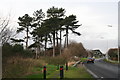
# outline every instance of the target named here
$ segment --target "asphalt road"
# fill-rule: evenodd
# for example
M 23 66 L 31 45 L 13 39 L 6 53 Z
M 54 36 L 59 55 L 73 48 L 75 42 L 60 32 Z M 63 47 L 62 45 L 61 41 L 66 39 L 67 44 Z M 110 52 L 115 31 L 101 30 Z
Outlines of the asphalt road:
M 117 64 L 113 64 L 105 62 L 101 59 L 97 59 L 96 61 L 95 59 L 95 63 L 86 63 L 84 64 L 87 69 L 91 72 L 93 73 L 91 74 L 93 74 L 98 78 L 118 78 L 120 74 L 120 72 L 117 70 L 119 69 Z

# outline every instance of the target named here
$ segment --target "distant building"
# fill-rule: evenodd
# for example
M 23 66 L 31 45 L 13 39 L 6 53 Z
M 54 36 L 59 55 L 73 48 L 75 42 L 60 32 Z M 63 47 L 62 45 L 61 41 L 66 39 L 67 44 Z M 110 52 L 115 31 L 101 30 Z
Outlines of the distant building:
M 118 58 L 118 48 L 112 48 L 108 50 L 108 54 L 111 60 L 117 60 Z
M 92 50 L 94 58 L 95 57 L 102 57 L 103 55 L 103 53 L 99 50 Z
M 105 55 L 99 50 L 87 50 L 88 54 L 88 57 L 103 57 Z

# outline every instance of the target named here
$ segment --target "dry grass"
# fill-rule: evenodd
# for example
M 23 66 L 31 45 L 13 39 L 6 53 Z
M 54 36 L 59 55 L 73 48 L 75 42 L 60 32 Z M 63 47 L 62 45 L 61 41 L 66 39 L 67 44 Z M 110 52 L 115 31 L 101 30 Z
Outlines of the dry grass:
M 82 57 L 86 57 L 88 54 L 86 50 L 83 46 L 82 43 L 72 42 L 68 45 L 68 48 L 66 48 L 63 50 L 63 54 L 62 54 L 65 58 L 69 59 L 70 57 L 77 56 Z
M 17 78 L 27 75 L 34 73 L 33 71 L 32 71 L 34 67 L 44 67 L 42 66 L 46 64 L 44 60 L 39 59 L 25 58 L 27 59 L 20 57 L 11 57 L 7 59 L 6 58 L 6 63 L 1 64 L 3 65 L 3 70 L 2 75 L 3 73 L 3 78 Z
M 75 64 L 75 61 L 70 61 L 72 62 L 68 62 L 68 66 L 71 66 Z
M 53 64 L 51 65 L 56 65 L 60 64 L 58 65 L 65 64 L 66 60 L 61 56 L 57 56 L 53 58 L 54 57 L 41 57 L 38 59 L 28 58 L 18 57 L 14 56 L 16 57 L 10 57 L 6 59 L 3 59 L 3 65 L 2 63 L 3 67 L 3 71 L 2 75 L 3 73 L 3 78 L 22 78 L 20 77 L 25 78 L 23 77 L 28 75 L 35 74 L 41 74 L 42 72 L 42 70 L 36 70 L 37 68 L 41 69 L 40 68 L 42 69 L 44 65 L 51 64 L 49 65 Z
M 63 56 L 58 56 L 54 57 L 41 57 L 41 59 L 45 61 L 47 64 L 54 65 L 61 65 L 65 64 L 66 60 Z

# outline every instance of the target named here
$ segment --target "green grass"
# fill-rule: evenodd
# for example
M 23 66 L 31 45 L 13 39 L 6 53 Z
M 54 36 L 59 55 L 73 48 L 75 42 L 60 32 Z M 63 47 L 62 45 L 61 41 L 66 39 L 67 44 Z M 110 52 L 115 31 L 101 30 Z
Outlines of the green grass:
M 70 70 L 66 71 L 64 66 L 64 78 L 93 78 L 85 69 L 85 68 L 81 66 L 81 67 L 78 68 L 74 67 L 69 67 L 69 69 Z M 61 71 L 57 70 L 57 66 L 53 65 L 47 65 L 47 76 L 45 77 L 50 78 L 60 78 L 60 72 Z M 32 74 L 25 77 L 27 78 L 43 78 L 43 73 L 38 73 L 36 74 Z M 41 68 L 36 68 L 33 70 L 37 71 L 41 70 Z
M 86 58 L 80 58 L 81 63 L 82 62 L 84 62 L 88 59 Z
M 104 59 L 103 61 L 110 63 L 116 64 L 120 64 L 120 63 L 117 62 L 119 61 L 112 61 Z
M 49 75 L 55 71 L 56 71 L 57 67 L 58 66 L 52 65 L 47 65 L 47 75 Z
M 93 78 L 85 69 L 84 67 L 77 68 L 75 67 L 69 67 L 69 70 L 68 71 L 64 70 L 64 78 Z M 47 78 L 60 78 L 59 75 L 59 71 L 56 71 L 47 76 Z
M 34 74 L 26 76 L 25 78 L 43 78 L 43 74 L 41 73 L 39 74 Z
M 60 70 L 59 72 L 59 70 L 55 70 L 55 71 L 48 75 L 47 74 L 47 78 L 59 78 L 60 73 L 59 75 Z
M 43 71 L 42 73 L 43 67 L 34 67 L 33 72 L 38 72 L 36 71 L 40 72 L 36 74 L 32 74 L 24 77 L 28 78 L 43 78 Z M 46 65 L 46 70 L 47 74 L 46 75 L 48 76 L 52 74 L 50 73 L 54 73 L 56 71 L 57 67 L 58 66 L 52 65 Z
M 93 78 L 85 69 L 84 67 L 77 68 L 75 67 L 71 67 L 71 69 L 70 67 L 68 71 L 65 71 L 64 77 L 67 78 Z
M 59 74 L 60 74 L 58 67 L 59 66 L 54 65 L 50 64 L 52 65 L 44 63 L 44 61 L 42 60 L 31 59 L 15 58 L 16 59 L 12 58 L 11 61 L 9 58 L 9 62 L 6 63 L 8 64 L 2 64 L 4 65 L 3 70 L 4 74 L 3 72 L 3 77 L 6 78 L 43 78 L 43 66 L 46 65 L 47 73 L 47 78 L 59 78 Z M 89 78 L 91 77 L 86 71 L 83 67 L 78 68 L 74 67 L 69 67 L 69 70 L 67 71 L 65 71 L 65 65 L 64 68 L 64 75 L 65 73 L 64 77 L 67 78 L 82 78 L 86 77 L 84 78 Z M 14 61 L 15 61 L 15 63 L 11 63 Z M 84 59 L 85 61 L 85 58 Z

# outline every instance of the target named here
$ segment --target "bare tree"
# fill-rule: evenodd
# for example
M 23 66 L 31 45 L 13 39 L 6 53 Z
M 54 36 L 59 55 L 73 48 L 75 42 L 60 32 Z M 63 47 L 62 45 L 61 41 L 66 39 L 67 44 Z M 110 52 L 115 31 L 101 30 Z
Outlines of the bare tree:
M 9 26 L 10 22 L 10 14 L 9 16 L 5 18 L 1 17 L 0 18 L 0 43 L 3 44 L 8 42 L 13 35 L 14 37 L 13 33 L 13 29 L 10 29 L 10 24 Z

